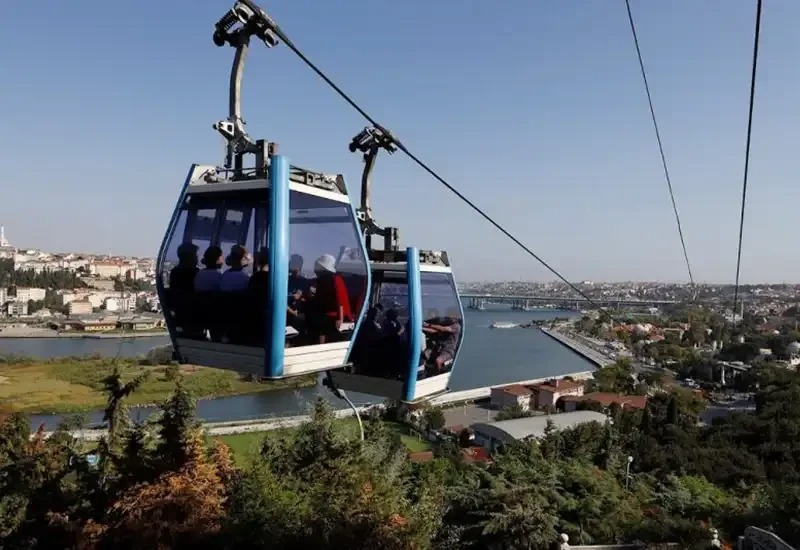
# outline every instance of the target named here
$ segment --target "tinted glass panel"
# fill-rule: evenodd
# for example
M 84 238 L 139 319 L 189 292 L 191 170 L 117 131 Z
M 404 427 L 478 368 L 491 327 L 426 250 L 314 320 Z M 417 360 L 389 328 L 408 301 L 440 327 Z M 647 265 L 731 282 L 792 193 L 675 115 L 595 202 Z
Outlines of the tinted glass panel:
M 159 276 L 161 279 L 161 283 L 165 289 L 170 289 L 170 273 L 173 268 L 178 265 L 178 248 L 183 241 L 183 237 L 185 233 L 186 222 L 188 213 L 183 210 L 180 214 L 175 227 L 175 232 L 168 242 L 163 254 L 160 267 Z
M 287 324 L 296 334 L 290 334 L 288 345 L 294 346 L 315 345 L 346 341 L 352 337 L 354 324 L 358 317 L 366 297 L 366 262 L 360 252 L 360 234 L 348 204 L 293 191 L 290 196 L 290 246 Z
M 190 218 L 185 230 L 188 239 L 198 247 L 201 255 L 209 247 L 213 239 L 214 227 L 217 213 L 217 209 L 202 208 L 197 209 L 191 209 L 189 212 Z
M 351 353 L 351 361 L 354 373 L 366 376 L 397 380 L 403 380 L 408 370 L 408 355 L 409 351 L 408 332 L 408 289 L 405 272 L 374 271 L 372 275 L 373 281 L 370 296 L 370 306 L 359 330 L 357 340 Z
M 460 304 L 459 299 L 452 275 L 447 273 L 428 273 L 422 272 L 421 277 L 423 327 L 426 337 L 424 349 L 426 377 L 433 376 L 449 372 L 452 368 L 456 353 L 461 343 L 462 337 L 462 324 Z
M 253 250 L 267 231 L 266 201 L 220 200 L 202 198 L 193 202 L 187 201 L 167 245 L 161 266 L 161 275 L 168 306 L 164 308 L 178 336 L 191 339 L 262 347 L 264 338 L 264 322 L 266 311 L 266 284 L 259 286 L 265 276 L 253 277 Z M 245 248 L 246 255 L 237 254 L 236 245 Z M 254 209 L 261 213 L 257 222 Z
M 359 332 L 358 339 L 351 355 L 354 372 L 361 375 L 400 380 L 406 375 L 408 364 L 409 337 L 408 330 L 408 291 L 405 272 L 377 271 L 373 273 L 373 287 L 370 299 L 370 308 Z M 417 374 L 418 380 L 447 373 L 452 369 L 455 356 L 462 339 L 460 306 L 452 275 L 445 273 L 421 273 L 422 306 L 423 316 L 422 355 L 419 360 Z

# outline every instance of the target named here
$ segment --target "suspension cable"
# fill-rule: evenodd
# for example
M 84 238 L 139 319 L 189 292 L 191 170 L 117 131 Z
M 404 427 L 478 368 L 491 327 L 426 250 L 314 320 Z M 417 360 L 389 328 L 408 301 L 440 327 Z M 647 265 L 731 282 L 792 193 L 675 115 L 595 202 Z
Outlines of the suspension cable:
M 374 126 L 382 130 L 387 136 L 391 136 L 399 150 L 403 151 L 409 158 L 487 221 L 542 265 L 575 292 L 613 322 L 613 317 L 603 308 L 567 279 L 543 259 L 470 200 L 449 183 L 441 176 L 415 155 L 402 143 L 372 117 L 354 100 L 336 84 L 303 53 L 289 38 L 275 22 L 272 31 L 313 71 L 343 99 L 364 118 Z
M 756 17 L 754 37 L 753 56 L 750 89 L 748 123 L 746 139 L 744 171 L 743 179 L 741 209 L 739 229 L 737 257 L 732 320 L 735 327 L 736 320 L 736 310 L 738 299 L 741 261 L 743 233 L 749 171 L 752 127 L 756 81 L 762 7 L 762 0 L 757 0 Z
M 671 201 L 676 220 L 678 232 L 689 277 L 690 283 L 694 288 L 694 281 L 684 237 L 680 218 L 675 199 L 672 185 L 658 124 L 654 109 L 650 88 L 646 73 L 637 33 L 631 9 L 629 0 L 625 0 L 626 8 L 631 31 L 637 54 L 641 73 L 646 93 L 662 164 Z

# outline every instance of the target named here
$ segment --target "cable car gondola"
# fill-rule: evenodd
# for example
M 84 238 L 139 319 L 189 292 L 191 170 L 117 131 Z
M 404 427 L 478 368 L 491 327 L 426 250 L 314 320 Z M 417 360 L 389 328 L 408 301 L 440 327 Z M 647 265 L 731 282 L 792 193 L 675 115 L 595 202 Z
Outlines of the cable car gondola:
M 294 166 L 277 152 L 277 144 L 262 140 L 254 141 L 245 133 L 240 104 L 241 75 L 251 36 L 259 37 L 268 47 L 278 43 L 266 25 L 267 15 L 251 2 L 239 2 L 217 23 L 214 39 L 218 46 L 228 43 L 237 49 L 231 73 L 229 118 L 214 125 L 228 142 L 225 169 L 193 164 L 185 181 L 159 253 L 157 287 L 176 358 L 182 362 L 249 373 L 273 379 L 303 375 L 344 365 L 357 325 L 365 310 L 364 298 L 370 283 L 367 255 L 343 177 L 319 173 Z M 361 251 L 360 260 L 336 266 L 336 255 L 343 247 Z M 308 297 L 305 315 L 297 314 L 293 301 L 300 295 Z M 255 155 L 255 167 L 244 168 L 244 156 Z
M 219 47 L 228 44 L 237 48 L 230 79 L 229 118 L 214 125 L 228 142 L 225 168 L 196 165 L 189 172 L 159 253 L 157 286 L 176 357 L 182 362 L 249 373 L 275 379 L 329 370 L 331 390 L 348 389 L 414 403 L 445 391 L 463 339 L 463 311 L 446 253 L 398 248 L 397 229 L 377 227 L 369 207 L 370 175 L 379 148 L 394 151 L 396 140 L 382 128 L 367 128 L 352 140 L 350 151 L 363 151 L 366 163 L 362 177 L 361 206 L 357 213 L 351 205 L 343 177 L 322 174 L 290 165 L 286 158 L 277 154 L 277 144 L 262 140 L 254 141 L 245 133 L 240 104 L 242 69 L 252 35 L 270 47 L 277 44 L 274 22 L 250 0 L 240 0 L 216 25 L 214 40 Z M 384 249 L 371 249 L 371 238 L 376 235 L 384 237 Z M 244 155 L 255 155 L 255 167 L 244 168 Z M 201 252 L 203 268 L 197 266 Z
M 367 128 L 352 140 L 350 151 L 363 151 L 365 164 L 362 176 L 361 205 L 357 212 L 362 229 L 369 260 L 371 283 L 367 297 L 368 313 L 359 327 L 347 366 L 329 372 L 333 387 L 385 397 L 411 403 L 425 400 L 447 391 L 450 378 L 463 338 L 463 310 L 446 251 L 423 251 L 412 247 L 399 251 L 397 228 L 380 228 L 373 219 L 369 201 L 372 170 L 379 150 L 394 151 L 393 139 L 388 132 L 380 128 Z M 343 250 L 336 265 L 360 264 L 358 250 Z M 375 235 L 383 237 L 383 249 L 372 248 L 372 239 Z

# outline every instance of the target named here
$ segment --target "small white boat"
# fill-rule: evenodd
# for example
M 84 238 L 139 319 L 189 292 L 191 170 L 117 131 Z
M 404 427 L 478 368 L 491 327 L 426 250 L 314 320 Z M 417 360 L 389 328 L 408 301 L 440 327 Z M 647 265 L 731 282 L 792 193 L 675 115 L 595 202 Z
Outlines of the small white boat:
M 514 328 L 518 326 L 516 323 L 504 321 L 494 321 L 490 324 L 490 328 L 495 329 L 495 328 L 500 329 L 505 329 Z

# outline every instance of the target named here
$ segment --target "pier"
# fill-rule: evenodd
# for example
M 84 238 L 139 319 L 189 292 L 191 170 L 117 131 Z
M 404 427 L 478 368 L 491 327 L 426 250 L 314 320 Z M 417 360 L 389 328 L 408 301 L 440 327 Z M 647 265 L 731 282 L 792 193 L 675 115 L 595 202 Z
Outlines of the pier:
M 555 329 L 549 329 L 545 327 L 541 327 L 542 332 L 560 343 L 599 367 L 603 367 L 616 362 L 606 355 L 583 343 L 567 336 Z

